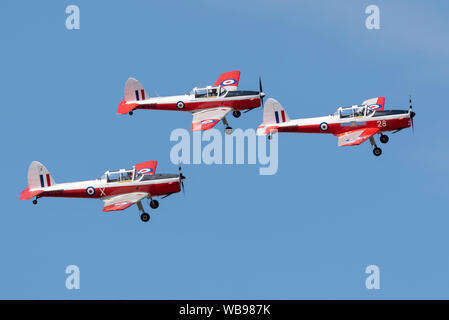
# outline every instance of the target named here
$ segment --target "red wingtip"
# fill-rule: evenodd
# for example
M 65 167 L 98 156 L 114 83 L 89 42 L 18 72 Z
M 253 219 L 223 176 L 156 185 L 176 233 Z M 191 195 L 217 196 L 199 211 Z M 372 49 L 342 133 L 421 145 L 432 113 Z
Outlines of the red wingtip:
M 136 103 L 127 103 L 127 102 L 124 98 L 120 103 L 118 107 L 118 109 L 117 113 L 120 114 L 126 114 L 133 110 L 134 108 L 138 106 L 138 104 Z

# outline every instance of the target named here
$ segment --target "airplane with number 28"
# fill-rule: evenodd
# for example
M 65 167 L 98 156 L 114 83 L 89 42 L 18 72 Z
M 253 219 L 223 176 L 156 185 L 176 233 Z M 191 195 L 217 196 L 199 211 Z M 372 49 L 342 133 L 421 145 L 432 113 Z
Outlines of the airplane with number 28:
M 232 111 L 233 116 L 237 118 L 241 116 L 241 110 L 247 112 L 262 105 L 265 94 L 263 94 L 261 80 L 259 77 L 259 91 L 247 91 L 237 90 L 239 83 L 240 71 L 231 71 L 226 73 L 221 74 L 213 86 L 200 87 L 196 87 L 188 94 L 175 96 L 161 97 L 150 97 L 140 83 L 135 78 L 129 78 L 125 84 L 124 97 L 118 107 L 117 114 L 127 114 L 132 115 L 135 110 L 139 109 L 158 110 L 187 111 L 193 114 L 193 119 L 191 127 L 191 131 L 199 131 L 211 129 L 222 120 L 225 126 L 225 133 L 231 134 L 232 130 L 226 118 L 227 114 Z
M 358 145 L 369 139 L 375 156 L 381 156 L 382 150 L 376 144 L 374 137 L 375 133 L 380 135 L 380 142 L 385 143 L 389 142 L 389 137 L 384 132 L 392 131 L 395 133 L 405 128 L 413 127 L 413 119 L 416 114 L 412 109 L 412 102 L 410 97 L 408 110 L 384 110 L 385 97 L 378 97 L 364 101 L 361 105 L 356 105 L 349 107 L 341 107 L 333 114 L 328 116 L 302 119 L 290 119 L 282 106 L 275 100 L 270 98 L 266 101 L 263 112 L 263 122 L 257 129 L 257 135 L 267 135 L 270 140 L 271 135 L 278 132 L 317 133 L 334 134 L 338 139 L 338 146 L 347 146 Z
M 28 172 L 28 187 L 21 192 L 19 200 L 28 200 L 35 197 L 32 204 L 37 204 L 37 199 L 44 197 L 94 198 L 104 200 L 103 212 L 109 212 L 123 210 L 131 206 L 136 203 L 140 212 L 140 217 L 143 222 L 150 221 L 150 215 L 145 212 L 141 201 L 148 197 L 150 207 L 154 209 L 158 208 L 159 202 L 152 198 L 161 196 L 164 198 L 172 194 L 177 193 L 184 189 L 184 181 L 186 178 L 182 175 L 181 166 L 179 165 L 179 174 L 155 174 L 157 161 L 149 161 L 137 164 L 131 169 L 122 169 L 114 171 L 107 171 L 98 179 L 85 181 L 66 183 L 56 183 L 45 166 L 39 162 L 33 161 L 29 167 Z

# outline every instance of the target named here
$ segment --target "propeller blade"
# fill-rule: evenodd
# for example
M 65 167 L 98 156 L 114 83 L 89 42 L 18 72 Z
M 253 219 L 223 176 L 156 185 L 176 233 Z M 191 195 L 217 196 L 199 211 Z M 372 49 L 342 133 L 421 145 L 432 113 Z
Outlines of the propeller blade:
M 263 91 L 261 78 L 259 75 L 259 93 L 261 101 L 261 106 L 263 106 L 263 101 L 265 94 Z
M 412 98 L 410 94 L 409 99 L 409 112 L 411 124 L 413 134 L 414 132 L 414 122 L 413 118 L 415 117 L 416 113 L 412 111 L 413 109 L 412 102 Z
M 179 161 L 178 163 L 179 179 L 183 193 L 185 196 L 184 181 L 186 178 L 187 177 L 183 176 L 182 171 L 181 164 Z

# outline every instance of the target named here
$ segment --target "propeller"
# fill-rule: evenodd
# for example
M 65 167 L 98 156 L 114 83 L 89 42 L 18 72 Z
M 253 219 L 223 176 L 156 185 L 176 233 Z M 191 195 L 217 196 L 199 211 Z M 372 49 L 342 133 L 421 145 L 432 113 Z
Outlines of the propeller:
M 265 93 L 263 91 L 261 78 L 259 75 L 259 94 L 261 101 L 261 105 L 263 108 L 263 98 L 265 97 Z M 252 109 L 247 109 L 247 110 L 243 112 L 246 113 L 256 108 L 250 108 Z
M 414 125 L 413 118 L 414 118 L 416 114 L 417 113 L 413 112 L 412 101 L 411 94 L 409 97 L 409 112 L 411 123 L 412 130 L 414 133 Z
M 259 93 L 261 100 L 261 104 L 263 107 L 263 99 L 265 95 L 265 93 L 263 91 L 261 78 L 259 75 Z
M 179 161 L 178 165 L 179 177 L 179 179 L 184 196 L 185 194 L 184 185 L 184 181 L 186 178 L 182 173 L 181 163 Z

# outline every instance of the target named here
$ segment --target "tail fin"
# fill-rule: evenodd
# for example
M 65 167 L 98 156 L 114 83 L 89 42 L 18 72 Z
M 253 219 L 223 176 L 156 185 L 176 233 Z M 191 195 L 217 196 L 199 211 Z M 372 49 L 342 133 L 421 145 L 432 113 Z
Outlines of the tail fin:
M 27 200 L 42 193 L 43 192 L 42 188 L 49 187 L 55 184 L 54 180 L 47 169 L 44 165 L 37 161 L 33 161 L 30 165 L 28 171 L 28 188 L 22 191 L 19 200 Z
M 129 78 L 125 84 L 124 96 L 126 101 L 139 101 L 144 100 L 149 98 L 149 96 L 143 87 L 139 82 L 139 81 L 133 78 Z
M 41 188 L 48 187 L 55 184 L 55 182 L 48 170 L 44 165 L 37 161 L 33 161 L 30 165 L 28 171 L 28 188 L 31 189 Z
M 285 122 L 290 121 L 290 119 L 286 112 L 280 103 L 276 100 L 272 98 L 269 98 L 264 105 L 263 114 L 263 123 L 258 127 L 257 132 L 258 135 L 268 134 L 271 130 L 269 129 L 275 129 L 277 125 Z
M 370 99 L 363 101 L 362 104 L 363 105 L 367 105 L 369 109 L 374 109 L 372 110 L 380 111 L 384 109 L 385 99 L 384 97 L 378 97 Z
M 263 115 L 263 123 L 266 124 L 277 124 L 285 122 L 290 121 L 290 119 L 282 106 L 277 100 L 270 98 L 266 101 L 266 102 L 264 106 Z
M 149 99 L 149 96 L 141 84 L 137 80 L 133 78 L 129 78 L 125 84 L 124 95 L 124 99 L 119 105 L 117 114 L 124 114 L 128 113 L 134 109 L 138 105 L 138 101 Z

